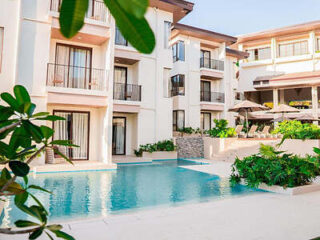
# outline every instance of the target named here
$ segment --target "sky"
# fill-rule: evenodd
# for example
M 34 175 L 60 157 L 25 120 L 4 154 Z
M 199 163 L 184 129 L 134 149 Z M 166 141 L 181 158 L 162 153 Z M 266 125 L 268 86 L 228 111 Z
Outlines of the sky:
M 194 10 L 179 22 L 194 26 L 221 33 L 235 36 L 243 34 L 255 32 L 280 27 L 307 22 L 309 21 L 320 20 L 320 0 L 188 0 L 194 3 Z

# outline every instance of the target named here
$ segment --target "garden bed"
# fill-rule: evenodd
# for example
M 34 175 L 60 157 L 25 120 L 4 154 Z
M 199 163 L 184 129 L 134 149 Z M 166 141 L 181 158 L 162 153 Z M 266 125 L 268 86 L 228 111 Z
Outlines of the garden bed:
M 279 149 L 281 151 L 285 151 L 289 153 L 293 153 L 298 155 L 302 155 L 303 156 L 309 154 L 309 155 L 314 153 L 313 150 L 314 147 L 319 148 L 320 148 L 320 140 L 318 139 L 309 139 L 305 140 L 297 139 L 286 139 L 282 144 Z
M 204 142 L 204 158 L 209 160 L 214 159 L 214 156 L 226 150 L 230 145 L 236 141 L 237 141 L 237 138 L 217 138 L 205 137 L 203 138 Z

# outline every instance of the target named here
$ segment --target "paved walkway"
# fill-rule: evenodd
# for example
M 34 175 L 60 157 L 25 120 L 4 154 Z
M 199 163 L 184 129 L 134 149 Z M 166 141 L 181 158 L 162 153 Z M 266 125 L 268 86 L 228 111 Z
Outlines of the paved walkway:
M 65 230 L 80 240 L 85 240 L 89 239 L 96 240 L 152 240 L 176 240 L 180 239 L 187 240 L 232 240 L 236 239 L 241 240 L 256 240 L 260 239 L 273 240 L 306 240 L 320 235 L 320 192 L 292 196 L 270 193 L 260 193 L 220 200 L 214 200 L 201 203 L 195 203 L 182 205 L 175 207 L 156 207 L 152 209 L 142 210 L 124 214 L 112 215 L 102 219 L 90 220 L 65 224 Z M 222 178 L 230 171 L 225 163 L 215 163 L 212 165 L 190 166 L 186 168 L 193 168 L 199 171 L 221 173 Z M 6 236 L 0 234 L 0 239 L 6 240 L 23 239 L 27 237 Z

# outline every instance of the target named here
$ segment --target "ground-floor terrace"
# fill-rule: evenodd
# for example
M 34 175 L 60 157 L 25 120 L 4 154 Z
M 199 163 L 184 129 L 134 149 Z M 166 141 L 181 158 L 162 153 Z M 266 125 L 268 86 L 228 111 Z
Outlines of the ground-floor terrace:
M 266 192 L 257 192 L 253 194 L 213 200 L 206 199 L 201 202 L 194 202 L 172 206 L 157 206 L 115 214 L 107 214 L 99 218 L 75 220 L 61 220 L 64 230 L 79 240 L 93 238 L 97 240 L 114 239 L 118 240 L 125 239 L 170 239 L 174 240 L 179 239 L 217 239 L 221 240 L 242 239 L 248 240 L 253 239 L 288 239 L 293 240 L 310 239 L 320 236 L 319 220 L 320 214 L 320 192 L 309 193 L 301 195 L 292 196 Z M 216 161 L 208 165 L 202 165 L 180 166 L 182 173 L 184 168 L 193 172 L 206 173 L 217 175 L 227 184 L 230 171 L 230 163 Z M 27 236 L 10 236 L 0 235 L 3 240 L 25 239 Z M 109 178 L 104 178 L 105 184 L 101 182 L 101 186 L 107 187 Z M 144 187 L 149 186 L 146 181 Z M 138 179 L 134 181 L 136 185 Z M 46 239 L 43 235 L 41 239 Z

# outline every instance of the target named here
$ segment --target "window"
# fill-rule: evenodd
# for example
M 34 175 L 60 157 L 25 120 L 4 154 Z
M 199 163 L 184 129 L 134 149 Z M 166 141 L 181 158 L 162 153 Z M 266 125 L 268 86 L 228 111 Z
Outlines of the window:
M 171 22 L 165 21 L 164 22 L 164 48 L 167 49 L 169 48 L 169 44 L 171 32 Z
M 300 41 L 300 42 L 281 44 L 279 44 L 279 51 L 278 56 L 281 57 L 296 56 L 306 54 L 308 53 L 308 41 Z
M 269 47 L 263 47 L 265 48 L 260 48 L 247 50 L 247 51 L 250 55 L 248 59 L 250 61 L 255 61 L 260 60 L 271 59 L 271 48 Z
M 3 46 L 4 32 L 4 28 L 2 27 L 0 27 L 0 71 L 1 73 L 2 62 L 2 58 Z
M 184 110 L 174 110 L 173 113 L 173 131 L 178 131 L 176 130 L 181 129 L 185 127 L 185 114 Z
M 119 27 L 116 27 L 115 38 L 115 44 L 117 45 L 128 46 L 128 42 L 127 41 L 123 36 L 119 29 L 117 28 Z
M 62 44 L 58 43 L 56 46 L 56 52 L 54 70 L 54 77 L 52 81 L 53 86 L 59 87 L 72 88 L 91 89 L 92 84 L 91 80 L 92 78 L 91 73 L 92 67 L 91 69 L 92 49 L 90 48 L 82 47 L 78 46 Z
M 200 64 L 201 69 L 202 67 L 207 68 L 211 68 L 211 53 L 210 51 L 202 50 L 201 49 L 200 57 L 201 55 Z
M 184 95 L 185 95 L 185 88 L 184 84 L 185 76 L 181 74 L 177 75 L 176 75 L 172 77 L 171 78 L 171 96 Z
M 170 70 L 171 69 L 165 68 L 163 70 L 163 95 L 166 99 L 167 98 L 171 96 L 170 92 L 172 87 L 171 85 Z
M 211 113 L 203 112 L 201 112 L 201 121 L 200 119 L 201 129 L 204 130 L 210 130 L 211 128 Z
M 320 52 L 320 38 L 317 38 L 316 41 L 316 52 Z
M 66 119 L 62 121 L 56 121 L 53 125 L 54 133 L 53 140 L 70 140 L 74 144 L 78 145 L 78 148 L 72 148 L 62 147 L 58 149 L 64 153 L 73 160 L 88 160 L 89 156 L 89 135 L 90 117 L 90 113 L 88 112 L 64 111 L 60 110 L 54 110 L 53 115 L 62 117 Z
M 177 42 L 172 46 L 173 56 L 173 60 L 174 62 L 179 61 L 185 61 L 185 46 L 183 41 L 179 41 Z

